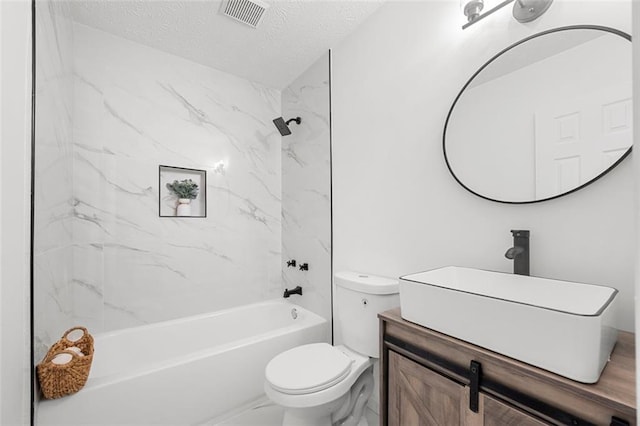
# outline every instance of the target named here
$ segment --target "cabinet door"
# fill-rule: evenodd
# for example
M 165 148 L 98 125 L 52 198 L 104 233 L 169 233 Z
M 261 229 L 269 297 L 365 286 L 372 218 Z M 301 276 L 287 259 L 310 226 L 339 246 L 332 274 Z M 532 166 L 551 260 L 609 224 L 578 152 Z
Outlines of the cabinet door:
M 483 422 L 484 426 L 543 426 L 550 424 L 539 420 L 536 418 L 509 405 L 484 394 L 481 394 L 481 406 L 483 417 Z
M 388 357 L 388 426 L 546 426 L 550 425 L 514 407 L 483 393 L 480 393 L 479 410 L 477 414 L 469 410 L 469 388 L 435 372 L 391 350 Z
M 465 401 L 463 399 L 464 387 L 457 383 L 390 350 L 388 360 L 389 364 L 388 377 L 388 426 L 453 426 L 463 424 L 461 415 Z

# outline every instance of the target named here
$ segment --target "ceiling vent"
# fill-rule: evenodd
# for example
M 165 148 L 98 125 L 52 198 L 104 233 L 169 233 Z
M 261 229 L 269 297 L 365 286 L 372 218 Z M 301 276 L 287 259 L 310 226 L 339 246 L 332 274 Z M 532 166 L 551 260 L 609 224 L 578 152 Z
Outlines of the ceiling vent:
M 270 7 L 268 4 L 259 0 L 224 0 L 221 5 L 221 13 L 238 21 L 255 28 L 259 25 L 263 18 L 266 10 Z

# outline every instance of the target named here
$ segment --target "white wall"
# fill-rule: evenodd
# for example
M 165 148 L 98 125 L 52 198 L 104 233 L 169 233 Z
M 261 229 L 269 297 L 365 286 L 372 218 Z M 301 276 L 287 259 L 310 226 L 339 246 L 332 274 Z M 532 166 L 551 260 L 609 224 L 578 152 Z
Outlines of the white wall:
M 531 205 L 503 205 L 475 197 L 457 184 L 447 170 L 443 159 L 441 137 L 446 115 L 458 91 L 473 73 L 497 52 L 522 38 L 549 28 L 584 23 L 604 25 L 631 32 L 630 2 L 577 2 L 556 0 L 543 17 L 527 25 L 514 21 L 509 6 L 464 31 L 460 29 L 463 19 L 458 2 L 391 2 L 382 7 L 345 41 L 333 50 L 332 99 L 333 140 L 334 270 L 348 269 L 387 276 L 397 276 L 447 265 L 468 266 L 510 272 L 513 264 L 503 256 L 512 243 L 510 229 L 531 229 L 531 273 L 538 276 L 608 285 L 619 288 L 621 315 L 617 326 L 628 331 L 634 328 L 633 276 L 635 257 L 635 220 L 632 158 L 628 159 L 608 175 L 582 191 L 552 201 Z
M 30 183 L 31 67 L 31 24 L 30 1 L 1 1 L 0 6 L 0 193 L 0 295 L 0 425 L 20 425 L 29 423 L 30 395 L 29 288 Z

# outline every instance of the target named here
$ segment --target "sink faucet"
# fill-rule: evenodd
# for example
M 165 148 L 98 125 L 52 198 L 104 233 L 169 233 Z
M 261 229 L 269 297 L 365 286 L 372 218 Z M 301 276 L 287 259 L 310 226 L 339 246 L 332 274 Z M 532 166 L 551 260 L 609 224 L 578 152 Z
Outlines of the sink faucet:
M 529 244 L 529 240 L 530 230 L 511 230 L 513 237 L 513 246 L 506 251 L 505 256 L 506 258 L 514 260 L 513 269 L 514 274 L 525 275 L 530 275 Z

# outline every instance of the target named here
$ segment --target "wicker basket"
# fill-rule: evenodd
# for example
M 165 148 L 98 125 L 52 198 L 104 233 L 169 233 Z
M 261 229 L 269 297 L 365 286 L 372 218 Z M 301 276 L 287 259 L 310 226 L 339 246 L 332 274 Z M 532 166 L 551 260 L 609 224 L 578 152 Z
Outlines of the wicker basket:
M 37 372 L 41 389 L 45 398 L 50 399 L 58 398 L 78 392 L 85 384 L 88 378 L 92 362 L 94 350 L 93 338 L 85 327 L 75 327 L 66 331 L 61 339 L 50 348 L 43 360 L 37 367 Z M 57 364 L 52 362 L 53 358 L 62 353 L 67 353 L 71 355 L 71 360 L 65 364 Z M 79 330 L 83 332 L 82 337 L 77 340 L 73 341 L 68 338 L 69 334 L 75 330 Z M 80 349 L 83 354 L 83 356 L 68 348 L 75 347 Z

